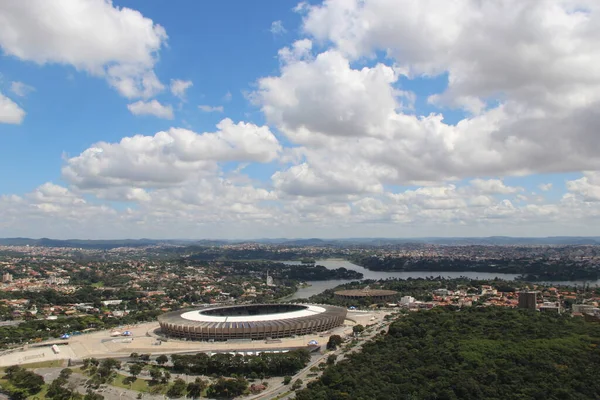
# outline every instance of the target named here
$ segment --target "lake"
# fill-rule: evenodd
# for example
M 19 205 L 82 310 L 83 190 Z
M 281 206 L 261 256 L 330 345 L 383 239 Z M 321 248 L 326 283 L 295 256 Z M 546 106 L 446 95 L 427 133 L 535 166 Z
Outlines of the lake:
M 376 280 L 392 278 L 403 279 L 414 278 L 412 279 L 432 277 L 456 278 L 465 277 L 471 279 L 491 279 L 498 278 L 506 280 L 513 280 L 521 275 L 517 274 L 511 274 L 480 272 L 472 272 L 474 271 L 462 272 L 451 271 L 443 272 L 413 271 L 409 272 L 394 272 L 372 271 L 343 259 L 316 260 L 316 265 L 322 265 L 329 269 L 335 269 L 343 267 L 349 270 L 360 272 L 364 275 L 364 279 L 371 279 Z M 298 289 L 298 291 L 289 297 L 284 300 L 290 300 L 309 297 L 342 284 L 352 282 L 352 280 L 329 280 L 327 281 L 309 281 L 310 286 Z M 555 285 L 582 286 L 585 284 L 592 286 L 596 286 L 600 285 L 600 280 L 596 281 L 570 281 L 548 282 L 539 282 L 544 284 Z M 296 261 L 288 261 L 283 263 L 294 265 L 300 263 Z

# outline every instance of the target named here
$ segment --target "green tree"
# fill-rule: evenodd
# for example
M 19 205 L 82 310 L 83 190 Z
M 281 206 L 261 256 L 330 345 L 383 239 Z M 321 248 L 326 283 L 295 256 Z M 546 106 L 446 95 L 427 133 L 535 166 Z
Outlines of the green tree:
M 83 400 L 104 400 L 104 396 L 91 390 L 92 389 L 87 389 L 85 396 L 84 395 Z
M 291 376 L 285 376 L 283 382 L 284 385 L 288 385 L 291 382 L 292 378 Z
M 207 386 L 206 382 L 200 378 L 196 378 L 194 382 L 190 382 L 187 386 L 186 390 L 187 394 L 187 397 L 192 398 L 196 398 L 200 397 Z
M 365 327 L 363 325 L 359 324 L 354 326 L 353 326 L 352 330 L 355 335 L 362 333 L 365 329 Z
M 160 368 L 154 366 L 154 367 L 151 368 L 149 372 L 150 373 L 151 381 L 154 383 L 158 383 L 162 377 L 162 372 Z
M 66 380 L 71 376 L 73 372 L 72 369 L 68 368 L 65 368 L 61 370 L 59 374 L 59 377 L 64 379 Z
M 340 335 L 331 335 L 327 343 L 326 348 L 329 350 L 334 350 L 343 343 L 343 340 Z
M 143 365 L 138 363 L 134 363 L 129 366 L 129 372 L 135 379 L 141 373 L 143 369 Z
M 291 389 L 294 390 L 296 390 L 302 387 L 303 381 L 301 379 L 297 379 L 292 385 Z
M 163 375 L 161 379 L 161 383 L 164 384 L 168 384 L 169 381 L 171 377 L 171 375 L 168 371 L 164 371 Z
M 209 386 L 207 394 L 209 397 L 226 398 L 231 398 L 236 397 L 242 395 L 246 391 L 248 387 L 248 383 L 245 379 L 241 378 L 233 379 L 227 379 L 220 377 L 216 382 Z
M 171 397 L 172 398 L 177 398 L 183 396 L 186 390 L 187 385 L 186 384 L 184 380 L 180 378 L 176 378 L 170 387 L 167 392 L 167 396 Z
M 168 360 L 169 360 L 167 356 L 163 354 L 164 355 L 159 355 L 156 359 L 157 364 L 162 365 L 168 362 Z

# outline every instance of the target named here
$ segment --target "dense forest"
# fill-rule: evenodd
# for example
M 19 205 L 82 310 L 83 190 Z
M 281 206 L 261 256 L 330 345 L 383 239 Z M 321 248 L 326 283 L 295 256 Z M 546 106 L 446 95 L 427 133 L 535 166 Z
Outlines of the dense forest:
M 600 383 L 598 372 L 600 365 L 600 324 L 587 322 L 578 318 L 494 307 L 474 308 L 459 311 L 449 308 L 442 308 L 409 314 L 392 323 L 388 335 L 381 335 L 374 341 L 365 345 L 362 352 L 353 355 L 326 370 L 321 378 L 296 395 L 298 400 L 379 399 L 383 400 L 414 399 L 434 400 L 455 399 L 600 399 Z
M 521 258 L 476 259 L 444 258 L 430 258 L 362 256 L 354 256 L 351 261 L 371 270 L 384 271 L 397 271 L 466 272 L 470 271 L 477 272 L 482 272 L 516 274 L 521 274 L 523 279 L 529 281 L 551 281 L 596 280 L 600 278 L 600 273 L 595 264 L 565 260 Z

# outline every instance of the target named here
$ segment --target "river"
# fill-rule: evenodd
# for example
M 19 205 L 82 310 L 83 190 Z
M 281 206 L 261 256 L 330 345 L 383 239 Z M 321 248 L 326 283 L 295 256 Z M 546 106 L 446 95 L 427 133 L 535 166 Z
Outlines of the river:
M 363 274 L 363 279 L 371 279 L 376 280 L 392 278 L 405 279 L 411 278 L 415 279 L 420 278 L 434 277 L 455 278 L 465 277 L 471 279 L 491 279 L 498 278 L 506 280 L 513 280 L 521 275 L 517 274 L 492 273 L 484 272 L 457 272 L 453 271 L 443 272 L 429 272 L 425 271 L 397 272 L 372 271 L 343 259 L 316 260 L 316 265 L 322 265 L 329 269 L 335 269 L 343 267 L 349 270 L 354 270 Z M 328 280 L 326 281 L 309 281 L 310 286 L 299 288 L 297 292 L 290 296 L 285 298 L 285 300 L 290 300 L 309 297 L 342 284 L 352 282 L 352 280 Z M 582 286 L 588 283 L 591 287 L 600 285 L 600 280 L 595 281 L 570 281 L 548 282 L 539 282 L 543 284 L 569 286 Z M 289 261 L 285 264 L 300 264 L 296 261 Z

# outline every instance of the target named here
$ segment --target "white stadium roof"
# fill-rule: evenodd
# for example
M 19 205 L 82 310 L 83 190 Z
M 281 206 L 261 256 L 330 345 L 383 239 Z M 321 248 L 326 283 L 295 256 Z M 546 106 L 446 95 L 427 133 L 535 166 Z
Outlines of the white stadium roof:
M 205 322 L 249 322 L 268 321 L 292 319 L 311 316 L 325 312 L 327 310 L 323 307 L 312 305 L 307 305 L 301 310 L 287 312 L 259 315 L 229 316 L 215 316 L 202 314 L 202 311 L 191 311 L 181 314 L 181 318 L 192 321 Z

